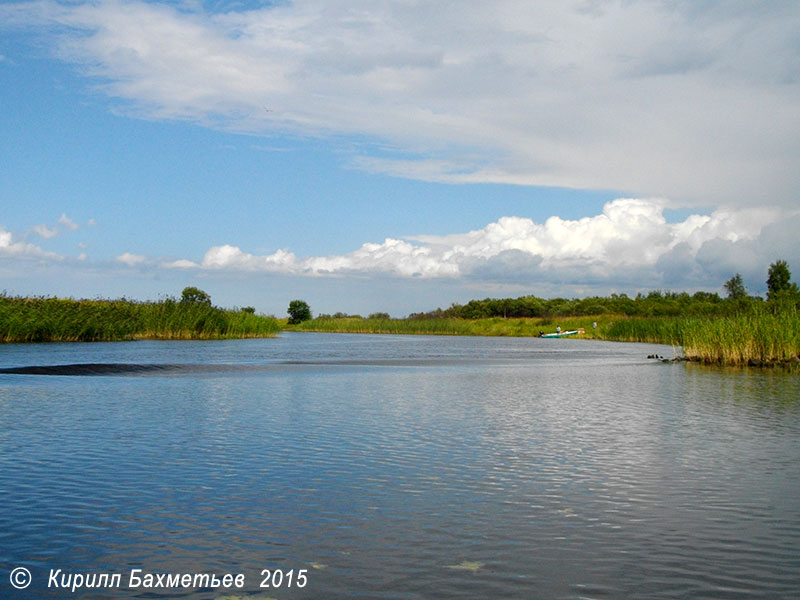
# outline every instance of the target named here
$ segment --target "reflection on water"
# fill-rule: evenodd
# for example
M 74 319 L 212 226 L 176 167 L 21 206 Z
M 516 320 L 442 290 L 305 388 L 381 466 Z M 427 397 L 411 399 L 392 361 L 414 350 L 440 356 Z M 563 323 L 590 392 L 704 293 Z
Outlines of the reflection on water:
M 571 340 L 288 334 L 276 340 L 55 345 L 0 347 L 0 367 L 105 363 L 184 366 L 174 372 L 120 373 L 110 378 L 0 374 L 0 596 L 10 592 L 6 573 L 20 564 L 33 571 L 34 586 L 16 597 L 72 597 L 72 593 L 45 589 L 48 569 L 120 572 L 139 567 L 148 571 L 246 573 L 248 586 L 238 595 L 256 595 L 262 568 L 308 569 L 307 587 L 269 592 L 279 598 L 442 598 L 797 597 L 800 582 L 800 378 L 771 371 L 729 371 L 647 361 L 648 353 L 671 354 L 670 348 Z M 231 592 L 192 589 L 183 595 L 213 599 Z M 140 590 L 118 589 L 112 597 L 147 595 Z M 175 590 L 149 590 L 150 597 L 175 597 Z

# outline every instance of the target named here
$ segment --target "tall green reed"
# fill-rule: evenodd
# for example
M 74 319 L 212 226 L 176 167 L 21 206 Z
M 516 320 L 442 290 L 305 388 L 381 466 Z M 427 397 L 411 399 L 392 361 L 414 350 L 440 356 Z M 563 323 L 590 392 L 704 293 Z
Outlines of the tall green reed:
M 158 302 L 135 302 L 127 300 L 77 300 L 39 297 L 31 298 L 10 297 L 0 294 L 0 342 L 95 341 L 109 341 L 145 338 L 168 339 L 202 339 L 244 337 L 267 337 L 276 335 L 280 329 L 276 319 L 233 310 L 226 310 L 204 304 L 179 302 L 169 299 Z

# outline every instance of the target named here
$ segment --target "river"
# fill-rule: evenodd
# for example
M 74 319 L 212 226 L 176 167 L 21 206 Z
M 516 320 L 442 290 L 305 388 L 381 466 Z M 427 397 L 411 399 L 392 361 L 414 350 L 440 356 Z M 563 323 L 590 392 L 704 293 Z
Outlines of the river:
M 189 342 L 161 341 L 0 346 L 0 368 L 60 366 L 37 374 L 0 373 L 0 597 L 19 598 L 366 598 L 797 598 L 800 594 L 800 377 L 780 371 L 712 368 L 647 359 L 647 354 L 673 355 L 670 347 L 567 339 L 451 337 L 285 333 L 275 339 Z M 144 574 L 239 576 L 243 587 L 143 587 Z M 116 586 L 64 588 L 83 576 L 104 574 Z M 28 569 L 30 586 L 18 591 L 9 583 L 15 568 Z

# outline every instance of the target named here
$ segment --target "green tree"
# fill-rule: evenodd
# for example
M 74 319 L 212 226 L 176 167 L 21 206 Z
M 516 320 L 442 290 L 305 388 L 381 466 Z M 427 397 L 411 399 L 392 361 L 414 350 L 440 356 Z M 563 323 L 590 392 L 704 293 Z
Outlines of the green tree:
M 296 324 L 311 319 L 312 317 L 311 311 L 309 306 L 304 300 L 292 300 L 289 304 L 287 311 L 289 315 L 288 324 Z
M 183 289 L 181 296 L 181 302 L 186 303 L 194 303 L 198 304 L 211 305 L 211 298 L 205 291 L 193 286 L 188 286 Z
M 785 290 L 789 290 L 793 287 L 790 283 L 791 275 L 787 262 L 783 260 L 778 260 L 770 265 L 768 272 L 767 287 L 768 285 L 767 300 L 774 300 L 781 291 Z
M 737 273 L 723 285 L 727 292 L 728 298 L 735 299 L 743 298 L 747 296 L 747 290 L 743 283 L 742 277 L 740 273 Z

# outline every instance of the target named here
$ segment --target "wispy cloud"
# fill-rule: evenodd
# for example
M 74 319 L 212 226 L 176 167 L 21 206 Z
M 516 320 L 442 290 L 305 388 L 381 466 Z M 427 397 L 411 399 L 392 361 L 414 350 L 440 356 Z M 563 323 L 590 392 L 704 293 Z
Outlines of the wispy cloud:
M 73 231 L 79 229 L 80 226 L 67 216 L 66 213 L 62 213 L 61 217 L 58 219 L 58 223 L 68 229 Z
M 138 255 L 126 252 L 116 258 L 116 260 L 126 265 L 131 266 L 135 266 L 143 264 L 147 261 L 147 257 L 142 255 Z
M 47 251 L 36 245 L 21 241 L 15 240 L 12 233 L 0 227 L 0 258 L 27 259 L 33 258 L 37 259 L 56 260 L 61 260 L 63 257 L 55 253 Z
M 58 229 L 54 227 L 49 227 L 44 224 L 40 224 L 32 227 L 32 232 L 41 237 L 47 239 L 54 237 L 58 234 Z
M 39 224 L 33 226 L 26 235 L 26 237 L 32 234 L 36 235 L 44 239 L 49 239 L 57 237 L 63 230 L 74 231 L 80 229 L 80 225 L 67 216 L 66 213 L 62 213 L 55 225 Z M 94 219 L 91 219 L 87 225 L 92 226 L 95 224 Z
M 354 135 L 377 144 L 352 160 L 361 168 L 432 181 L 509 183 L 623 190 L 640 195 L 661 195 L 683 205 L 745 205 L 763 197 L 792 207 L 800 181 L 799 47 L 800 11 L 796 3 L 666 3 L 643 1 L 601 4 L 556 0 L 535 3 L 465 0 L 456 7 L 440 3 L 298 0 L 257 9 L 210 13 L 162 2 L 13 3 L 0 6 L 0 21 L 9 26 L 35 26 L 50 37 L 59 58 L 81 65 L 102 91 L 123 103 L 115 109 L 153 119 L 179 119 L 236 131 L 331 136 Z

